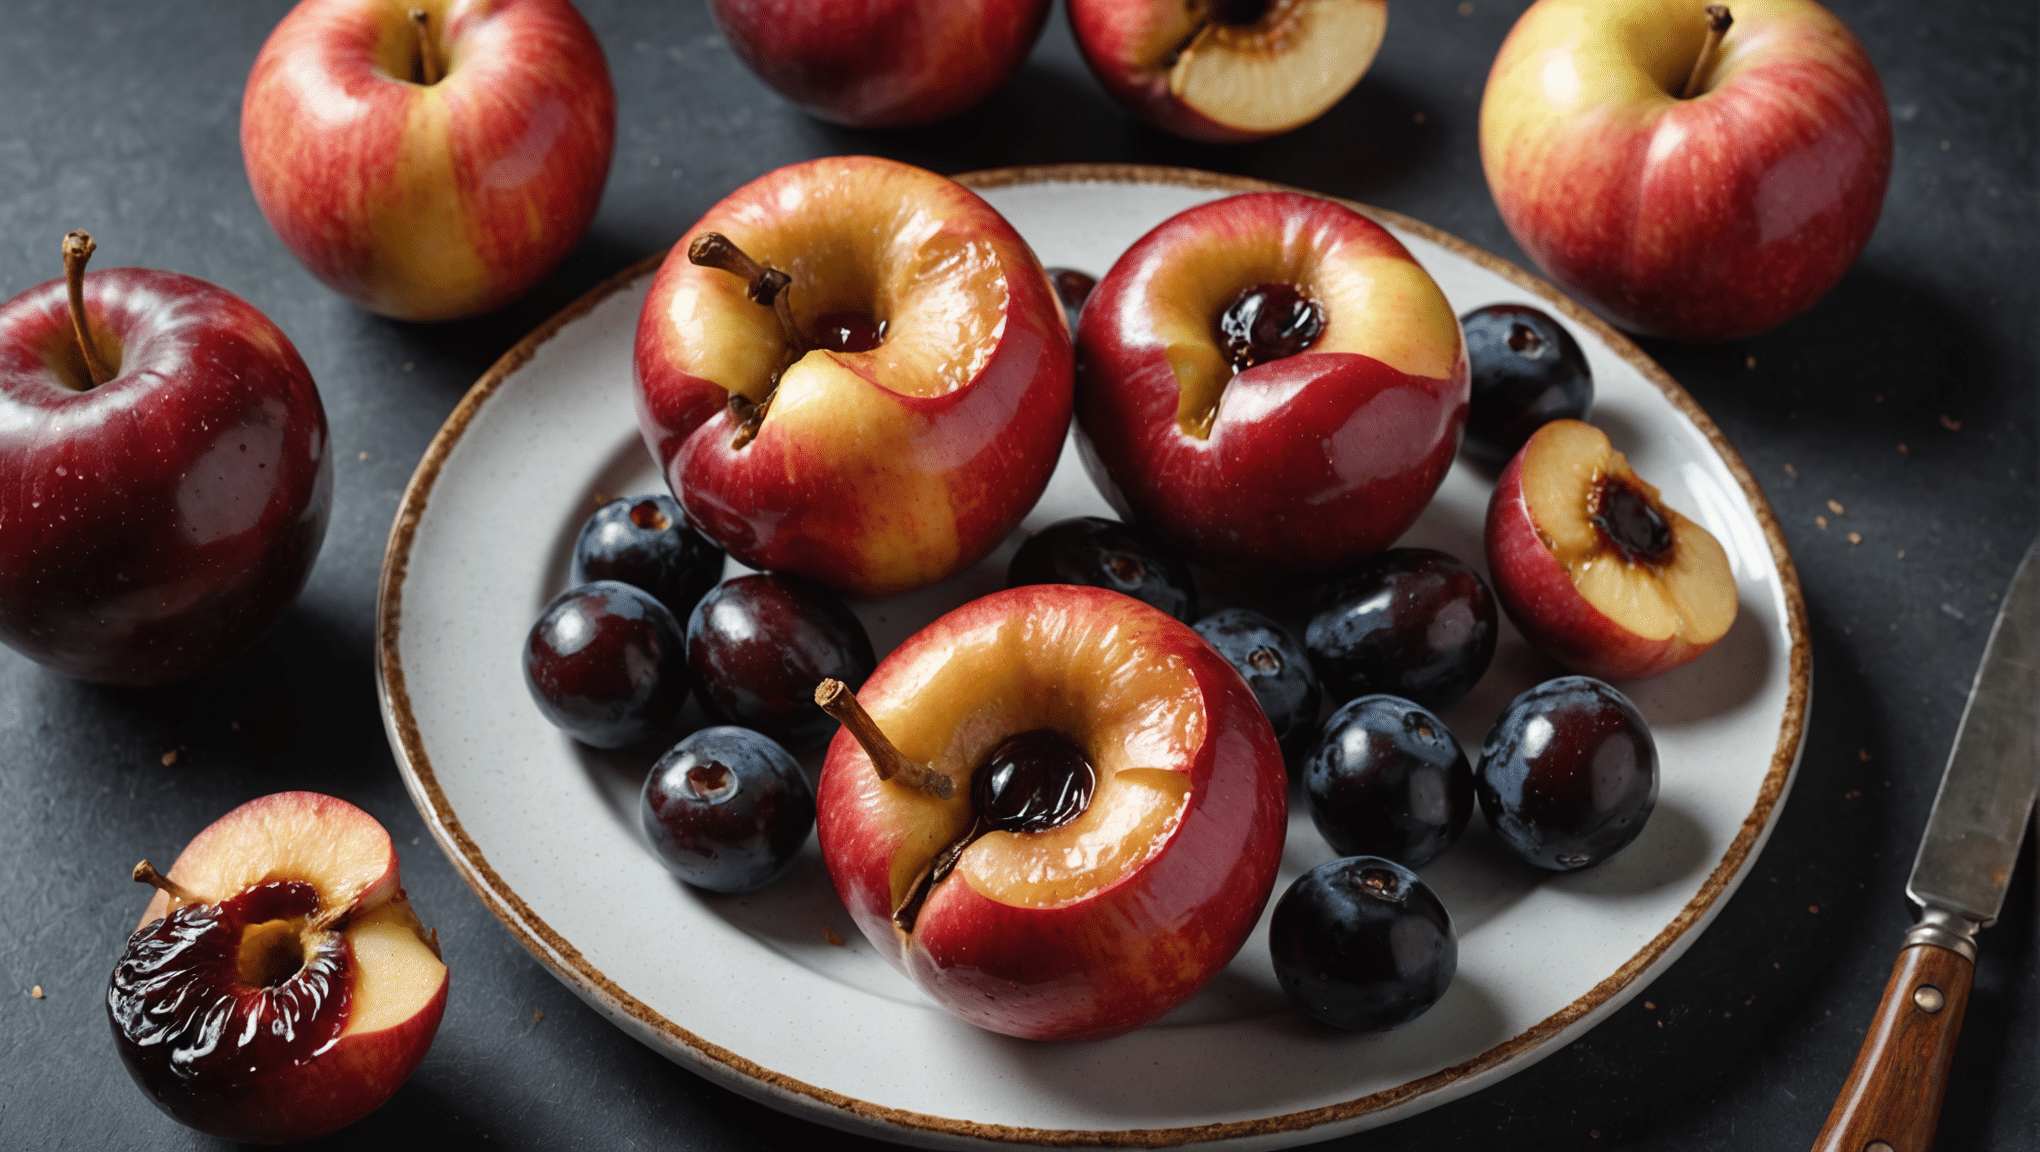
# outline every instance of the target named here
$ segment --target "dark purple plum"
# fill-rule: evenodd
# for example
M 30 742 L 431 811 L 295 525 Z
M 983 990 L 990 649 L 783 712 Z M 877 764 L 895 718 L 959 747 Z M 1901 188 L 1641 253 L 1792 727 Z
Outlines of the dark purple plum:
M 794 749 L 820 744 L 834 733 L 838 724 L 813 703 L 814 692 L 822 679 L 835 678 L 856 689 L 877 664 L 871 642 L 860 620 L 836 593 L 817 583 L 786 574 L 764 573 L 734 577 L 721 583 L 700 600 L 686 625 L 687 661 L 708 709 L 723 721 L 756 730 Z
M 1119 521 L 1095 517 L 1077 517 L 1053 523 L 1026 539 L 1009 564 L 1007 587 L 1040 584 L 1067 584 L 1100 587 L 1124 593 L 1189 623 L 1196 613 L 1197 597 L 1195 582 L 1186 560 L 1145 532 Z
M 1491 663 L 1498 632 L 1496 604 L 1488 585 L 1470 566 L 1445 552 L 1406 547 L 1378 554 L 1331 585 L 1305 631 L 1305 647 L 1326 691 L 1338 702 L 1373 693 L 1395 695 L 1434 709 L 1448 706 L 1471 690 Z
M 1047 271 L 1071 327 L 1075 329 L 1083 307 L 1097 283 L 1096 278 L 1079 270 L 1054 266 Z
M 1470 312 L 1461 318 L 1470 367 L 1471 393 L 1464 448 L 1470 456 L 1499 464 L 1514 455 L 1538 427 L 1559 418 L 1589 419 L 1594 393 L 1591 372 L 1580 347 L 1567 330 L 1544 312 L 1526 305 L 1496 304 Z
M 1243 675 L 1271 724 L 1286 756 L 1294 757 L 1308 747 L 1316 731 L 1323 692 L 1303 647 L 1279 623 L 1257 612 L 1237 607 L 1222 609 L 1199 620 L 1193 627 Z
M 691 525 L 673 496 L 660 494 L 615 499 L 605 504 L 586 520 L 576 539 L 571 576 L 575 585 L 609 579 L 639 587 L 663 603 L 677 620 L 686 620 L 696 602 L 721 579 L 725 554 Z
M 1658 789 L 1657 757 L 1651 732 L 1633 704 L 1615 688 L 1586 676 L 1569 676 L 1547 681 L 1518 696 L 1496 721 L 1485 742 L 1476 779 L 1477 796 L 1491 830 L 1515 856 L 1538 867 L 1558 871 L 1586 868 L 1612 857 L 1636 839 L 1653 809 Z
M 1475 804 L 1472 768 L 1454 735 L 1435 715 L 1408 700 L 1375 694 L 1347 702 L 1326 721 L 1319 743 L 1304 766 L 1303 788 L 1314 823 L 1330 845 L 1342 856 L 1377 856 L 1418 870 L 1442 855 L 1464 832 Z
M 780 744 L 751 729 L 720 725 L 691 733 L 660 758 L 650 771 L 641 794 L 640 817 L 645 836 L 665 866 L 682 881 L 707 890 L 732 894 L 752 891 L 771 883 L 790 867 L 813 829 L 815 818 L 814 792 L 795 759 Z
M 1096 771 L 1084 751 L 1068 738 L 1050 729 L 1037 729 L 1008 737 L 982 762 L 972 777 L 973 807 L 989 829 L 1013 832 L 1040 832 L 1066 824 L 1086 810 L 1096 786 Z
M 1378 1031 L 1399 1027 L 1421 1016 L 1444 995 L 1456 972 L 1457 942 L 1450 916 L 1431 889 L 1409 869 L 1382 858 L 1359 856 L 1325 862 L 1296 880 L 1277 903 L 1270 924 L 1270 948 L 1278 982 L 1288 996 L 1313 1018 L 1344 1029 Z
M 686 701 L 688 690 L 684 639 L 675 617 L 648 592 L 615 581 L 598 581 L 571 588 L 549 602 L 528 634 L 524 656 L 525 680 L 533 698 L 545 718 L 580 742 L 602 748 L 621 748 L 655 737 L 670 725 Z

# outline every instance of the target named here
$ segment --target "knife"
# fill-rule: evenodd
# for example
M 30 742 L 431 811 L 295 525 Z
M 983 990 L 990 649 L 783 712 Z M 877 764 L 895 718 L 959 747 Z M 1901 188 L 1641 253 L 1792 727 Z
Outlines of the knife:
M 1843 1090 L 1814 1146 L 1816 1152 L 1927 1152 L 1933 1143 L 1949 1068 L 1973 978 L 1977 930 L 1994 922 L 2010 879 L 2040 778 L 2040 540 L 2026 552 L 2006 594 L 1968 700 L 1906 892 L 1923 909 L 1919 922 L 1908 932 L 1876 1016 Z

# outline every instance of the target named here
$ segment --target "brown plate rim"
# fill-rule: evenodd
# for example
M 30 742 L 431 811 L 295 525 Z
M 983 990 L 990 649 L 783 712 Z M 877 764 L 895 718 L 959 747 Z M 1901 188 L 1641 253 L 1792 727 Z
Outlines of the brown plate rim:
M 1580 998 L 1516 1036 L 1466 1061 L 1402 1085 L 1340 1103 L 1252 1120 L 1183 1127 L 1109 1130 L 1048 1129 L 986 1124 L 880 1106 L 775 1072 L 685 1030 L 615 984 L 550 927 L 496 873 L 462 826 L 439 786 L 412 711 L 399 651 L 403 586 L 418 525 L 446 460 L 484 404 L 547 341 L 609 297 L 657 268 L 667 253 L 655 253 L 605 280 L 515 344 L 469 389 L 430 442 L 401 498 L 385 551 L 377 602 L 377 674 L 385 723 L 400 771 L 435 838 L 484 905 L 554 975 L 618 1015 L 692 1053 L 698 1065 L 737 1087 L 820 1106 L 857 1129 L 889 1128 L 969 1140 L 1046 1146 L 1153 1147 L 1297 1134 L 1390 1108 L 1499 1067 L 1535 1049 L 1584 1019 L 1656 963 L 1731 890 L 1766 835 L 1797 763 L 1803 741 L 1812 670 L 1803 599 L 1797 574 L 1773 510 L 1743 460 L 1693 398 L 1626 336 L 1544 280 L 1486 251 L 1405 215 L 1350 201 L 1341 201 L 1379 221 L 1424 238 L 1503 276 L 1591 332 L 1637 370 L 1698 428 L 1738 482 L 1762 529 L 1780 578 L 1791 642 L 1790 683 L 1778 743 L 1755 805 L 1701 889 L 1645 947 Z M 1116 164 L 1070 164 L 1002 168 L 963 173 L 954 179 L 978 190 L 1048 182 L 1154 184 L 1235 192 L 1301 189 L 1245 177 L 1172 167 Z

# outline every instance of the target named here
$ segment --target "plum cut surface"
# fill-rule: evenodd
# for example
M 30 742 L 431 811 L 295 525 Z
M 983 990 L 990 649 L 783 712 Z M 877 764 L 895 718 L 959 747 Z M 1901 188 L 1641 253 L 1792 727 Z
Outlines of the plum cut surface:
M 319 907 L 318 888 L 303 881 L 271 881 L 214 904 L 188 903 L 134 932 L 113 973 L 107 996 L 108 1015 L 121 1052 L 137 1082 L 165 1109 L 180 1117 L 208 1097 L 311 1060 L 337 1040 L 346 1025 L 352 993 L 352 951 L 339 932 L 306 930 Z
M 1087 809 L 1096 786 L 1096 770 L 1078 744 L 1053 729 L 1038 729 L 1008 737 L 989 754 L 972 776 L 972 800 L 980 819 L 992 829 L 1018 833 L 1041 832 L 1067 824 Z
M 1661 564 L 1670 556 L 1674 541 L 1671 525 L 1648 495 L 1618 477 L 1608 476 L 1595 485 L 1589 504 L 1591 520 L 1602 536 L 1619 554 L 1632 563 L 1643 562 Z
M 1242 291 L 1222 310 L 1217 319 L 1218 339 L 1236 373 L 1260 364 L 1300 354 L 1316 344 L 1327 324 L 1324 306 L 1289 283 L 1279 282 L 1260 283 Z

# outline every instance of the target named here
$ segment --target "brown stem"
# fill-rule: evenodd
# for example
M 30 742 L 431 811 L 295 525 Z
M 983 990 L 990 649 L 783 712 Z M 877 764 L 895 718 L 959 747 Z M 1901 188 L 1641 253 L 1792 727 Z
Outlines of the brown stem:
M 786 342 L 796 356 L 804 354 L 808 347 L 792 313 L 786 290 L 791 286 L 791 278 L 787 273 L 759 264 L 723 234 L 705 231 L 690 242 L 687 255 L 691 263 L 721 270 L 740 277 L 747 282 L 746 295 L 755 302 L 774 307 Z
M 145 858 L 134 866 L 131 875 L 135 881 L 148 884 L 169 896 L 174 900 L 184 903 L 202 903 L 199 897 L 187 889 L 158 872 Z
M 63 238 L 62 251 L 68 287 L 70 313 L 77 339 L 93 386 L 103 384 L 112 378 L 112 373 L 98 355 L 95 343 L 90 336 L 83 295 L 83 285 L 86 266 L 91 256 L 96 250 L 96 242 L 85 231 L 71 231 Z
M 1704 11 L 1708 24 L 1708 32 L 1681 94 L 1681 99 L 1690 99 L 1700 93 L 1702 81 L 1711 69 L 1718 46 L 1734 21 L 1727 5 L 1707 5 Z
M 848 686 L 839 680 L 825 678 L 815 690 L 815 703 L 845 726 L 866 752 L 881 780 L 897 780 L 939 799 L 949 800 L 954 795 L 954 785 L 949 777 L 933 769 L 910 760 L 894 746 L 878 727 Z
M 438 83 L 442 76 L 442 70 L 429 34 L 429 14 L 423 9 L 414 7 L 409 10 L 409 18 L 415 27 L 420 69 L 423 85 L 433 85 Z

